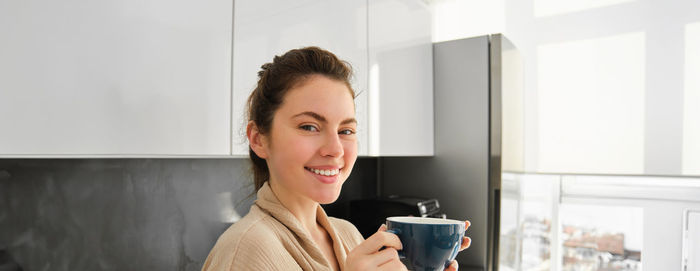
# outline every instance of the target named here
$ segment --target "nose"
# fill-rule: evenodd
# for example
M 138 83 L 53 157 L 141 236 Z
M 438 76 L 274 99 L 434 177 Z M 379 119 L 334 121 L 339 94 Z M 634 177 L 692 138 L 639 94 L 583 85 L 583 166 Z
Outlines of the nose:
M 320 151 L 321 156 L 334 157 L 342 157 L 344 154 L 344 149 L 341 141 L 340 140 L 340 136 L 336 133 L 329 133 L 329 135 L 325 137 L 326 139 Z

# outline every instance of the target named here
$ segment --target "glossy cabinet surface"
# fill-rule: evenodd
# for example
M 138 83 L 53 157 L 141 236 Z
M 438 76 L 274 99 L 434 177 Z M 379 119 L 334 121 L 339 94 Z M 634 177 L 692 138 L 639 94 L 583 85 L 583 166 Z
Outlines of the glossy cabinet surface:
M 352 65 L 354 73 L 351 83 L 357 95 L 355 102 L 360 156 L 424 156 L 433 154 L 432 48 L 429 9 L 423 1 L 265 0 L 212 1 L 197 2 L 152 0 L 144 1 L 124 0 L 95 3 L 84 0 L 71 0 L 59 4 L 30 1 L 0 2 L 0 34 L 4 37 L 0 61 L 0 157 L 158 157 L 203 156 L 240 157 L 247 156 L 245 104 L 255 85 L 260 66 L 290 49 L 315 45 L 328 50 Z
M 433 55 L 431 37 L 431 17 L 428 7 L 423 1 L 391 0 L 369 1 L 368 17 L 369 21 L 368 33 L 369 53 L 369 156 L 430 156 L 434 154 L 433 87 Z
M 209 1 L 119 0 L 98 1 L 72 0 L 58 2 L 29 0 L 0 2 L 0 34 L 3 38 L 0 53 L 0 157 L 49 156 L 189 156 L 230 155 L 231 58 L 233 1 Z
M 353 67 L 355 74 L 351 83 L 358 96 L 356 100 L 357 112 L 356 117 L 360 125 L 367 122 L 366 102 L 367 70 L 367 14 L 365 1 L 321 0 L 297 1 L 241 0 L 235 2 L 233 86 L 233 128 L 234 140 L 232 150 L 233 155 L 248 155 L 248 145 L 245 139 L 245 104 L 257 81 L 257 74 L 262 64 L 271 62 L 275 55 L 280 55 L 291 49 L 309 46 L 317 46 L 335 53 L 340 58 L 349 62 Z M 361 126 L 358 129 L 358 139 L 360 143 L 360 153 L 366 152 L 366 144 L 367 130 Z
M 245 0 L 236 1 L 234 31 L 233 128 L 234 140 L 232 150 L 233 155 L 247 155 L 245 104 L 257 81 L 257 74 L 261 65 L 271 61 L 273 57 L 294 48 L 314 45 L 329 50 L 350 63 L 356 73 L 352 84 L 357 96 L 355 102 L 360 156 L 428 156 L 433 154 L 432 50 L 429 8 L 421 1 L 322 1 L 318 0 L 298 1 L 261 1 Z

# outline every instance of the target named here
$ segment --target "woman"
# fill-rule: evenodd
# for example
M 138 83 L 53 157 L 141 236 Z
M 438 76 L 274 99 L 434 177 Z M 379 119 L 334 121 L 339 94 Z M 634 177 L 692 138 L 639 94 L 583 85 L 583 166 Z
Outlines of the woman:
M 248 99 L 248 123 L 246 131 L 250 147 L 249 153 L 253 164 L 254 180 L 258 198 L 248 214 L 222 234 L 207 258 L 202 270 L 406 270 L 405 266 L 400 262 L 397 252 L 402 247 L 397 235 L 385 232 L 386 228 L 383 224 L 377 232 L 365 240 L 354 226 L 345 220 L 328 217 L 320 205 L 334 202 L 339 196 L 342 185 L 350 174 L 357 157 L 357 123 L 355 119 L 354 92 L 349 82 L 351 67 L 331 53 L 314 46 L 290 51 L 261 67 L 257 86 Z M 471 240 L 465 236 L 461 249 L 469 246 Z M 449 268 L 457 271 L 457 264 L 455 260 Z

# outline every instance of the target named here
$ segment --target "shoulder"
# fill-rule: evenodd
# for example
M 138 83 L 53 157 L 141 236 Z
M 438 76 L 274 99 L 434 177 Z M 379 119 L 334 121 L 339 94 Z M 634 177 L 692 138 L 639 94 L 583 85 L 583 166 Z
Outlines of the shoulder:
M 236 248 L 244 244 L 260 241 L 268 241 L 278 240 L 275 233 L 276 221 L 272 217 L 265 213 L 255 206 L 253 206 L 248 214 L 228 228 L 219 238 L 215 247 L 221 243 L 221 245 L 231 248 Z
M 328 217 L 330 223 L 331 223 L 341 239 L 343 239 L 343 242 L 348 244 L 352 248 L 362 242 L 364 239 L 361 234 L 358 230 L 353 224 L 346 220 L 338 218 L 332 217 Z
M 265 266 L 273 262 L 275 257 L 279 258 L 280 250 L 285 250 L 282 242 L 277 233 L 275 222 L 279 223 L 271 217 L 255 207 L 253 207 L 249 213 L 243 218 L 229 227 L 218 239 L 208 256 L 202 270 L 228 270 L 241 268 L 248 269 L 254 269 Z

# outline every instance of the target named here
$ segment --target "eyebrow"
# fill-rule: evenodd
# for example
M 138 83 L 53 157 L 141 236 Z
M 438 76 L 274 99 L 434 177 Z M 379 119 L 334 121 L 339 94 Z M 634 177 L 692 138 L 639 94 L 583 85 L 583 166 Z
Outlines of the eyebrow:
M 327 119 L 323 116 L 317 113 L 310 111 L 306 111 L 295 115 L 292 117 L 295 118 L 301 116 L 308 116 L 313 118 L 321 122 L 326 123 L 327 123 Z M 343 120 L 340 124 L 342 125 L 352 123 L 358 124 L 355 118 L 350 118 Z

